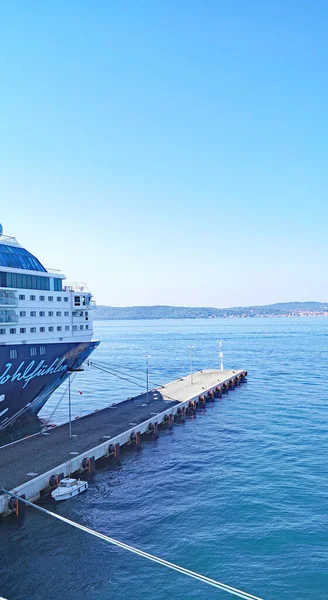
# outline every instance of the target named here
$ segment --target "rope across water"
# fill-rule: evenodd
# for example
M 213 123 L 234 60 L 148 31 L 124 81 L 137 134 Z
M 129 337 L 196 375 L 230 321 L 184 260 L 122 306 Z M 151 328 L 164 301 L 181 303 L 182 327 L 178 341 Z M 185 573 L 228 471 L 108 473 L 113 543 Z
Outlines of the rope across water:
M 11 492 L 0 487 L 3 492 L 8 495 L 54 518 L 80 530 L 113 545 L 121 548 L 146 559 L 178 572 L 184 575 L 226 592 L 232 595 L 237 596 L 246 600 L 264 600 L 256 596 L 202 575 L 153 555 L 94 530 L 46 509 L 24 499 Z

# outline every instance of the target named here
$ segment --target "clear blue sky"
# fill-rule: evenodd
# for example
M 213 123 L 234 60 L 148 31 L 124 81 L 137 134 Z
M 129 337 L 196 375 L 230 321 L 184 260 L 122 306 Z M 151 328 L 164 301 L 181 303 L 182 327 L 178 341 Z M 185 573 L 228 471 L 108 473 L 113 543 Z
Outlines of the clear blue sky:
M 98 303 L 113 305 L 156 304 L 230 306 L 292 300 L 328 300 L 327 196 L 328 86 L 327 2 L 296 0 L 190 0 L 104 1 L 76 0 L 52 2 L 2 2 L 0 9 L 0 217 L 5 233 L 14 235 L 48 267 L 61 268 L 70 280 L 88 281 Z

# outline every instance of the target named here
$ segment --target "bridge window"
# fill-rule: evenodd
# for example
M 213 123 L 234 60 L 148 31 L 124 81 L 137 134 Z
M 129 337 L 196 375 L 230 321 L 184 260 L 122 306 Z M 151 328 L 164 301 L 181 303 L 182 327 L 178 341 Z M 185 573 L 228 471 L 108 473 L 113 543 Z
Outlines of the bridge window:
M 50 278 L 45 276 L 39 276 L 16 273 L 4 272 L 0 272 L 0 287 L 7 288 L 25 289 L 46 290 L 50 290 Z
M 54 278 L 54 290 L 57 291 L 62 291 L 62 279 L 58 278 Z

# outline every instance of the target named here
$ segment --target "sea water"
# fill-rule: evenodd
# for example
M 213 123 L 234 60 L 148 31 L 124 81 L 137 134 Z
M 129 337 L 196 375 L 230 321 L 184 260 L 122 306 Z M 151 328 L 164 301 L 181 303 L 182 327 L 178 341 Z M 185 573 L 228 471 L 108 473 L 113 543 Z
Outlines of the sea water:
M 314 600 L 328 597 L 327 553 L 328 443 L 327 409 L 328 401 L 328 318 L 277 318 L 273 319 L 234 319 L 95 322 L 95 335 L 103 342 L 90 359 L 116 369 L 116 376 L 103 373 L 92 366 L 76 377 L 72 385 L 73 417 L 138 394 L 142 389 L 132 383 L 134 374 L 138 374 L 141 387 L 145 378 L 145 356 L 149 354 L 149 377 L 151 385 L 170 381 L 189 372 L 189 346 L 193 345 L 193 366 L 194 370 L 218 367 L 218 340 L 223 339 L 224 363 L 226 368 L 248 369 L 248 381 L 181 424 L 160 433 L 158 440 L 143 442 L 142 448 L 124 452 L 117 466 L 97 471 L 87 493 L 54 507 L 49 503 L 45 506 L 71 519 L 163 558 L 268 600 Z M 110 545 L 29 508 L 23 520 L 3 519 L 0 525 L 0 594 L 11 600 L 49 600 L 85 598 L 89 600 L 229 598 L 227 594 Z M 42 415 L 58 423 L 68 420 L 67 398 L 60 389 L 47 403 Z

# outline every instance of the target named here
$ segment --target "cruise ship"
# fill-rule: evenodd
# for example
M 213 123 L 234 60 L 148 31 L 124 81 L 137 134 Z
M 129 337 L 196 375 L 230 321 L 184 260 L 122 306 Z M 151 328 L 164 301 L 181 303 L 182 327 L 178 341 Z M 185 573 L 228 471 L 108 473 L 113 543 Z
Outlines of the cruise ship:
M 52 394 L 69 376 L 72 371 L 77 371 L 100 342 L 93 341 L 92 312 L 93 305 L 92 296 L 84 285 L 66 285 L 64 275 L 59 271 L 46 269 L 36 257 L 20 245 L 14 237 L 5 236 L 0 224 L 0 433 L 9 427 L 16 426 L 23 420 L 38 413 Z

